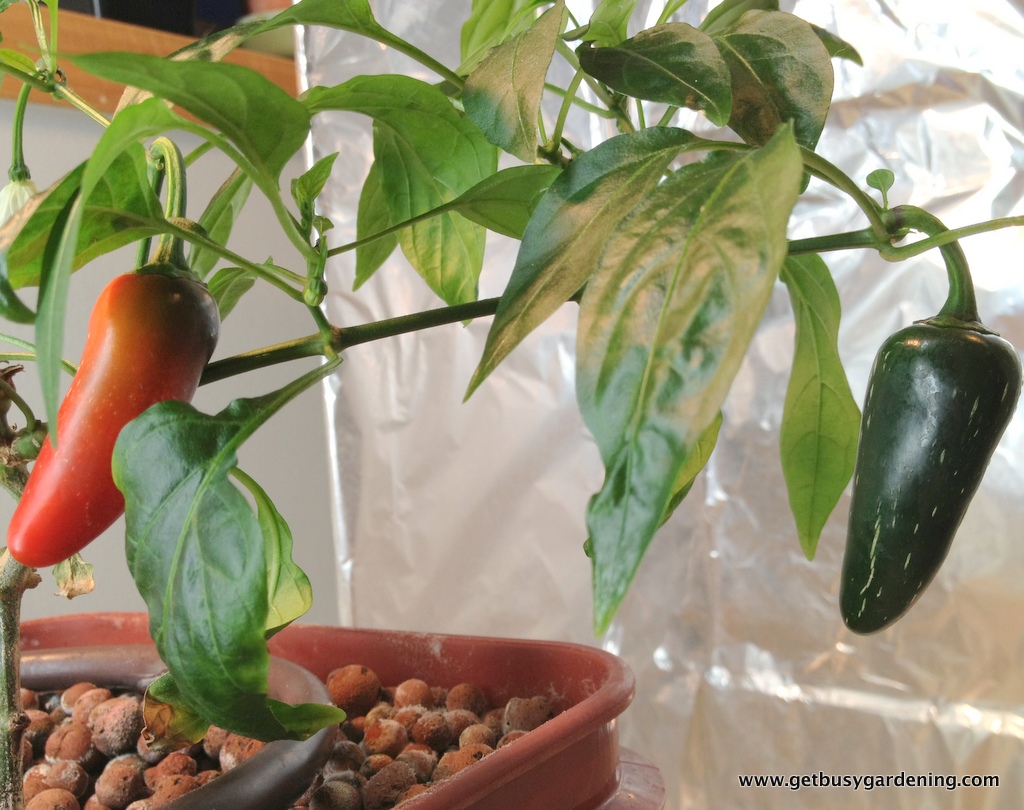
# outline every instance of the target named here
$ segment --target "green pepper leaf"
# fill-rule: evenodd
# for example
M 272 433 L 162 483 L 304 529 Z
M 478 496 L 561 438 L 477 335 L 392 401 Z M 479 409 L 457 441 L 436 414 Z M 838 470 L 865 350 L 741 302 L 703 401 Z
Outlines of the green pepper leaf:
M 153 233 L 153 229 L 123 214 L 134 213 L 152 221 L 163 218 L 161 206 L 148 180 L 145 153 L 141 147 L 118 146 L 103 172 L 99 174 L 89 194 L 70 269 L 77 269 L 93 259 Z M 55 184 L 30 200 L 0 232 L 0 254 L 5 254 L 11 283 L 15 288 L 38 285 L 42 273 L 44 248 L 54 232 L 54 223 L 69 201 L 81 187 L 85 166 L 84 162 Z
M 577 395 L 584 420 L 595 438 L 606 470 L 605 483 L 587 507 L 587 524 L 593 552 L 595 625 L 598 634 L 607 628 L 677 490 L 680 474 L 706 429 L 715 420 L 768 301 L 787 251 L 786 226 L 802 180 L 802 161 L 790 127 L 785 125 L 766 147 L 743 153 L 714 153 L 704 161 L 679 168 L 658 185 L 610 235 L 581 300 L 577 342 Z
M 491 230 L 516 239 L 522 239 L 530 218 L 548 189 L 561 173 L 560 168 L 544 164 L 531 164 L 503 169 L 484 179 L 458 197 L 450 206 L 469 219 Z
M 357 239 L 362 240 L 391 228 L 392 222 L 383 182 L 383 177 L 379 164 L 375 161 L 371 166 L 362 188 L 357 210 Z M 398 236 L 394 233 L 387 233 L 371 241 L 359 244 L 356 250 L 356 263 L 354 289 L 358 288 L 369 279 L 390 256 L 398 245 Z
M 392 223 L 401 223 L 445 205 L 496 170 L 497 152 L 473 123 L 459 114 L 439 89 L 411 77 L 393 75 L 359 76 L 333 88 L 312 88 L 304 97 L 311 114 L 327 110 L 346 110 L 367 115 L 374 120 L 374 152 Z M 429 285 L 447 304 L 475 301 L 483 257 L 485 230 L 452 211 L 414 223 L 398 235 L 405 256 Z
M 300 212 L 302 229 L 309 236 L 316 215 L 315 208 L 316 199 L 320 195 L 329 179 L 335 162 L 339 153 L 333 153 L 318 160 L 305 172 L 298 178 L 293 179 L 291 187 L 292 196 Z
M 546 4 L 547 0 L 473 0 L 470 15 L 463 24 L 460 33 L 460 50 L 462 63 L 457 72 L 461 75 L 468 75 L 480 62 L 491 49 L 523 30 L 530 24 L 533 10 Z
M 821 531 L 853 474 L 860 426 L 860 410 L 851 392 L 838 351 L 840 299 L 827 265 L 817 254 L 788 257 L 779 275 L 789 291 L 796 325 L 794 358 L 784 406 L 780 440 L 780 455 L 792 513 L 796 522 L 801 546 L 808 559 L 813 559 Z
M 268 31 L 287 25 L 299 25 L 322 26 L 346 30 L 380 40 L 389 38 L 393 36 L 378 24 L 367 0 L 302 0 L 284 9 L 259 27 L 258 32 Z
M 291 556 L 293 544 L 290 528 L 267 494 L 257 482 L 236 468 L 232 473 L 249 491 L 256 503 L 258 520 L 268 552 L 267 578 L 269 611 L 266 632 L 268 637 L 274 634 L 305 614 L 312 606 L 312 588 L 308 577 L 294 562 Z
M 698 475 L 706 465 L 716 445 L 723 418 L 720 410 L 714 419 L 702 432 L 692 448 L 688 453 L 682 465 L 660 525 L 664 525 L 689 493 Z
M 469 385 L 467 397 L 522 340 L 584 286 L 593 271 L 609 232 L 656 186 L 673 160 L 682 152 L 702 147 L 706 143 L 683 129 L 660 127 L 610 138 L 577 158 L 553 183 L 539 203 L 526 228 L 513 270 L 488 335 L 482 358 Z
M 779 11 L 779 0 L 723 0 L 708 13 L 699 27 L 703 32 L 713 35 L 726 31 L 732 28 L 742 15 L 751 10 L 772 11 Z
M 36 75 L 36 67 L 33 61 L 26 55 L 18 51 L 7 49 L 0 49 L 0 65 L 6 66 L 24 74 L 31 76 Z
M 724 30 L 716 31 L 714 38 L 731 70 L 733 103 L 729 126 L 747 142 L 758 145 L 768 141 L 781 123 L 793 120 L 797 141 L 802 146 L 813 150 L 821 134 L 831 101 L 833 86 L 833 71 L 829 55 L 821 41 L 806 21 L 786 12 L 750 10 Z
M 218 415 L 206 416 L 184 402 L 163 402 L 149 409 L 123 429 L 115 446 L 112 468 L 115 481 L 126 497 L 126 545 L 129 568 L 149 609 L 151 634 L 173 679 L 190 706 L 205 721 L 257 739 L 302 739 L 344 716 L 334 707 L 284 706 L 266 698 L 269 657 L 265 638 L 283 620 L 293 618 L 302 588 L 292 563 L 284 562 L 290 539 L 275 515 L 265 515 L 262 528 L 244 494 L 228 479 L 235 466 L 237 448 L 288 401 L 317 381 L 333 366 L 328 364 L 277 392 L 253 399 L 234 401 Z
M 602 0 L 592 14 L 586 31 L 581 38 L 584 41 L 592 41 L 599 45 L 610 46 L 619 44 L 626 39 L 628 23 L 637 5 L 637 0 Z
M 69 57 L 82 70 L 105 79 L 145 90 L 170 101 L 220 132 L 235 145 L 261 176 L 276 182 L 288 160 L 302 147 L 309 132 L 310 120 L 305 107 L 280 87 L 255 71 L 241 66 L 216 62 L 194 61 L 179 61 L 147 55 L 112 52 L 85 54 Z
M 237 168 L 211 199 L 197 223 L 212 241 L 222 245 L 226 244 L 229 236 L 248 199 L 253 183 L 252 178 Z M 205 278 L 216 264 L 219 258 L 216 253 L 200 246 L 192 246 L 188 260 L 189 266 L 200 278 Z
M 250 270 L 232 266 L 220 268 L 210 279 L 207 287 L 217 303 L 220 316 L 223 322 L 242 298 L 254 285 L 256 277 Z
M 527 163 L 535 162 L 538 139 L 537 125 L 546 74 L 554 54 L 557 41 L 567 18 L 563 1 L 559 0 L 524 32 L 494 48 L 468 77 L 463 93 L 463 105 L 468 117 L 474 121 L 490 142 Z
M 729 68 L 713 40 L 706 34 L 685 23 L 666 23 L 643 31 L 617 46 L 596 48 L 589 44 L 581 45 L 577 52 L 584 71 L 613 89 L 636 98 L 704 111 L 710 121 L 719 126 L 725 125 L 729 120 L 732 103 L 731 77 Z
M 429 212 L 436 216 L 451 212 L 458 212 L 468 219 L 491 230 L 517 239 L 521 238 L 531 216 L 547 189 L 561 172 L 559 168 L 543 164 L 531 164 L 503 169 L 485 178 L 451 202 Z M 360 240 L 370 240 L 357 245 L 356 287 L 362 284 L 379 266 L 397 243 L 395 232 L 386 232 L 393 228 L 384 202 L 377 202 L 377 196 L 381 194 L 375 176 L 376 172 L 373 165 L 360 197 L 360 212 L 359 230 Z M 364 262 L 360 261 L 360 251 L 375 251 L 365 253 Z M 406 227 L 413 226 L 414 222 L 400 223 Z
M 848 42 L 832 32 L 818 26 L 811 24 L 811 28 L 821 41 L 832 58 L 839 58 L 851 61 L 859 66 L 863 66 L 863 61 L 858 51 Z

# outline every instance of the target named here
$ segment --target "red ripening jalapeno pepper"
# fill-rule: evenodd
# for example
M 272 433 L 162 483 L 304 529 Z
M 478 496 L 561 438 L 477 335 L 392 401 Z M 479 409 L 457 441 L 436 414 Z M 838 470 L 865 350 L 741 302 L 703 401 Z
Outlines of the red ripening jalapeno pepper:
M 217 305 L 205 286 L 169 264 L 154 264 L 116 278 L 101 292 L 92 312 L 80 366 L 58 411 L 57 448 L 47 439 L 38 456 L 8 528 L 7 546 L 14 559 L 26 566 L 39 567 L 55 565 L 87 546 L 124 512 L 124 498 L 112 479 L 111 462 L 115 441 L 124 426 L 155 403 L 168 400 L 190 401 L 217 341 L 220 321 Z

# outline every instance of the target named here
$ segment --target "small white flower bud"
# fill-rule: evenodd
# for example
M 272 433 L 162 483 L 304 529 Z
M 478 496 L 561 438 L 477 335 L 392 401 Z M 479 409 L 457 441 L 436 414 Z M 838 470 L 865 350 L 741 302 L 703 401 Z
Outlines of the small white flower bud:
M 7 223 L 28 201 L 35 194 L 39 192 L 36 184 L 30 179 L 24 180 L 10 181 L 0 192 L 0 227 Z

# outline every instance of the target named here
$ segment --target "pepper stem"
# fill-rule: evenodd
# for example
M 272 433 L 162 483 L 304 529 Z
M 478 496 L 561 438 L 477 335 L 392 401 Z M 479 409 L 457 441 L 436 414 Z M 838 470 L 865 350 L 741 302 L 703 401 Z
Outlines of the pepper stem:
M 966 257 L 959 243 L 955 241 L 939 247 L 945 263 L 949 285 L 948 297 L 936 318 L 981 327 L 974 286 Z M 909 229 L 920 232 L 931 238 L 949 230 L 938 218 L 926 211 L 915 206 L 904 205 L 895 207 L 885 214 L 891 232 L 896 233 Z
M 156 139 L 150 149 L 150 153 L 154 160 L 158 162 L 158 175 L 166 180 L 166 193 L 164 205 L 164 214 L 166 219 L 178 218 L 184 215 L 186 203 L 186 181 L 184 157 L 175 143 L 165 136 Z M 154 263 L 169 264 L 188 273 L 183 240 L 174 234 L 164 233 L 159 238 L 152 259 Z

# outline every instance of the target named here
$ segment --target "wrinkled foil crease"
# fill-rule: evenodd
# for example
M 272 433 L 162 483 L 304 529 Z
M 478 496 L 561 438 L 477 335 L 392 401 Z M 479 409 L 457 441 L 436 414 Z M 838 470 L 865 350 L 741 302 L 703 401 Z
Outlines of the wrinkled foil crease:
M 525 341 L 464 405 L 463 394 L 483 348 L 488 320 L 357 346 L 325 388 L 336 474 L 336 544 L 343 623 L 364 626 L 598 642 L 625 658 L 637 676 L 637 697 L 620 722 L 622 742 L 655 762 L 665 777 L 671 810 L 735 808 L 1019 808 L 1024 782 L 1024 558 L 1024 411 L 1009 426 L 941 573 L 912 611 L 892 629 L 864 639 L 845 630 L 836 606 L 849 495 L 841 500 L 823 533 L 815 561 L 808 562 L 799 549 L 778 459 L 779 427 L 795 330 L 787 297 L 779 286 L 729 396 L 718 449 L 683 506 L 655 539 L 615 622 L 603 640 L 592 637 L 589 563 L 582 553 L 585 505 L 604 477 L 595 445 L 580 421 L 573 394 L 575 307 L 566 306 Z M 925 206 L 952 227 L 1024 212 L 1024 72 L 1019 66 L 1024 37 L 1020 8 L 1011 2 L 806 0 L 782 6 L 854 43 L 866 67 L 836 61 L 836 98 L 818 150 L 857 180 L 883 166 L 896 172 L 891 199 Z M 828 254 L 844 308 L 839 344 L 855 396 L 861 401 L 874 352 L 888 333 L 939 310 L 945 295 L 945 273 L 936 251 L 895 266 L 863 251 Z M 1024 346 L 1024 234 L 1006 230 L 965 240 L 985 323 L 1019 347 Z M 334 323 L 349 324 L 416 311 L 438 303 L 397 254 L 355 294 L 351 256 L 332 261 L 327 311 Z M 314 122 L 311 158 L 340 151 L 339 166 L 320 203 L 335 223 L 334 245 L 353 239 L 359 187 L 372 159 L 370 126 L 354 114 L 324 114 Z M 299 53 L 307 85 L 335 84 L 361 72 L 400 71 L 435 81 L 407 59 L 351 34 L 309 29 Z M 419 3 L 395 0 L 374 5 L 378 20 L 433 54 L 454 62 L 459 36 L 450 23 L 471 1 Z M 997 775 L 1000 788 L 743 788 L 741 774 L 882 776 L 899 775 Z M 836 192 L 814 181 L 792 218 L 791 238 L 864 227 L 856 208 Z M 489 236 L 481 296 L 499 294 L 511 269 L 516 244 Z M 577 115 L 569 131 L 584 146 L 610 136 L 607 126 Z M 683 22 L 702 19 L 709 4 L 692 0 L 681 11 Z M 589 16 L 587 2 L 568 4 L 581 20 Z M 641 1 L 651 25 L 661 4 Z

